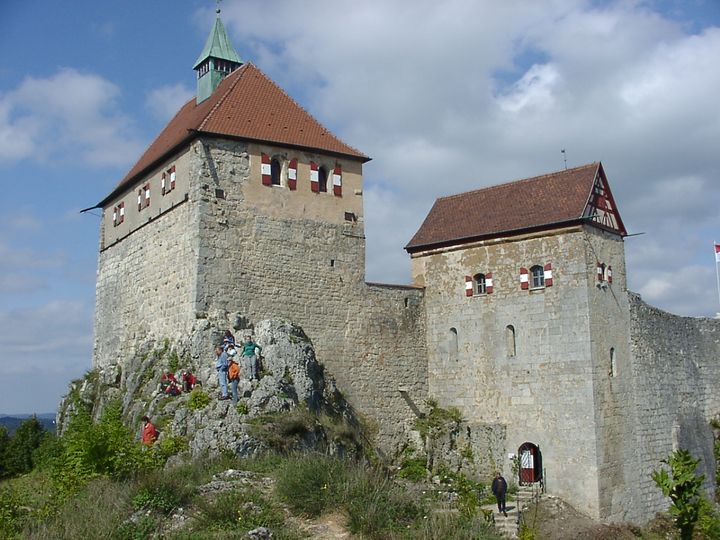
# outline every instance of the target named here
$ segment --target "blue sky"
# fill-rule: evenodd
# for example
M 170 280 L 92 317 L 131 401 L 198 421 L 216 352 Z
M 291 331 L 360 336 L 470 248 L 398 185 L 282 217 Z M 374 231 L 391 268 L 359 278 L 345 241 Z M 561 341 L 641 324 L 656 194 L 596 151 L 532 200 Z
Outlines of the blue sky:
M 255 63 L 341 138 L 374 158 L 365 168 L 369 280 L 408 283 L 409 262 L 403 249 L 436 197 L 560 169 L 563 165 L 560 149 L 566 147 L 569 166 L 602 160 L 629 232 L 646 232 L 626 241 L 630 287 L 654 305 L 682 315 L 713 315 L 719 311 L 711 242 L 720 239 L 720 158 L 717 147 L 720 136 L 720 3 L 715 0 L 597 2 L 582 0 L 483 2 L 469 0 L 380 2 L 263 0 L 223 1 L 223 20 L 240 56 Z M 73 2 L 9 0 L 0 4 L 0 49 L 5 51 L 0 77 L 0 283 L 0 414 L 54 410 L 70 379 L 81 376 L 91 365 L 93 306 L 99 219 L 78 210 L 92 206 L 110 191 L 178 107 L 195 92 L 193 67 L 214 19 L 215 2 L 192 0 Z

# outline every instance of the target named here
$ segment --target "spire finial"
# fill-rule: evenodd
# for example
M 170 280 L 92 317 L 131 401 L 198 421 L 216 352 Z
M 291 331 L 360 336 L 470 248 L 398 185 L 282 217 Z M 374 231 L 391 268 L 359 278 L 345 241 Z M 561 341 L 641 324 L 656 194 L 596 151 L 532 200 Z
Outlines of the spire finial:
M 219 17 L 219 15 L 221 11 L 220 4 L 221 0 L 216 0 L 216 13 Z

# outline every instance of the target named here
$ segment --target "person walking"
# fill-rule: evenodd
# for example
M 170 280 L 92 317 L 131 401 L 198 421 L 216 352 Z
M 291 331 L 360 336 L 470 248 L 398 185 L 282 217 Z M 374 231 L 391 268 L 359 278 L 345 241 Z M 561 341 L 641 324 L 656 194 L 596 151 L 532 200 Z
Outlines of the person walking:
M 238 387 L 240 376 L 240 368 L 236 358 L 237 351 L 233 345 L 229 345 L 226 352 L 227 352 L 229 364 L 228 371 L 228 380 L 230 383 L 233 404 L 238 404 Z
M 215 351 L 216 353 L 216 365 L 215 365 L 218 375 L 219 384 L 221 393 L 220 400 L 230 399 L 228 392 L 227 377 L 229 365 L 228 357 L 222 346 L 217 346 Z
M 256 349 L 258 354 L 262 351 L 262 347 L 253 341 L 251 335 L 246 335 L 244 344 L 243 345 L 243 361 L 244 363 L 243 367 L 251 380 L 259 380 L 258 371 L 258 362 L 256 354 Z
M 506 505 L 507 481 L 501 476 L 500 472 L 496 472 L 491 488 L 494 495 L 496 499 L 498 507 L 498 512 L 503 514 L 507 518 Z
M 150 420 L 148 416 L 143 416 L 142 419 L 143 424 L 142 431 L 141 440 L 143 444 L 148 446 L 152 446 L 158 437 L 158 432 L 157 430 Z

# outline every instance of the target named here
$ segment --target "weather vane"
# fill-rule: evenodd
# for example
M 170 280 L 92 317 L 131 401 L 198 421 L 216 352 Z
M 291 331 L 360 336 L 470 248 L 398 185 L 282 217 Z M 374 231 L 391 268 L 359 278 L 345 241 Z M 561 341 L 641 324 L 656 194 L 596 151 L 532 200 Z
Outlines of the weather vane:
M 564 148 L 562 149 L 561 150 L 562 155 L 563 153 L 564 165 L 565 170 L 567 170 L 567 162 L 566 151 Z
M 221 0 L 216 0 L 216 13 L 219 15 L 221 11 L 220 6 L 220 4 Z

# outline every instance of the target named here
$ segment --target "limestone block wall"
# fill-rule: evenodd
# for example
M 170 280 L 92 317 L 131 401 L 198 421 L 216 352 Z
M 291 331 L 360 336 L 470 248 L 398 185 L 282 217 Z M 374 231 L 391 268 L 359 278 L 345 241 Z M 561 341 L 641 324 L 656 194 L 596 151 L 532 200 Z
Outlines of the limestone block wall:
M 426 297 L 429 394 L 439 400 L 441 406 L 458 406 L 469 421 L 506 424 L 507 428 L 507 453 L 516 453 L 523 442 L 538 444 L 542 453 L 548 492 L 568 498 L 583 512 L 598 517 L 598 477 L 592 358 L 588 282 L 595 276 L 586 259 L 587 242 L 585 233 L 580 227 L 555 232 L 482 242 L 458 249 L 444 249 L 413 255 L 413 275 L 416 283 L 426 285 Z M 552 263 L 554 286 L 535 290 L 520 290 L 519 268 Z M 493 294 L 466 297 L 465 276 L 493 272 Z M 510 463 L 506 459 L 503 470 L 510 475 Z
M 93 363 L 97 367 L 123 361 L 133 355 L 135 343 L 147 339 L 185 339 L 195 318 L 195 302 L 197 246 L 197 236 L 193 234 L 192 224 L 197 217 L 189 201 L 157 216 L 99 254 L 97 271 Z
M 634 399 L 628 403 L 627 412 L 636 411 L 633 443 L 639 459 L 633 463 L 634 476 L 629 484 L 632 489 L 633 503 L 643 505 L 646 520 L 655 512 L 667 508 L 668 504 L 651 479 L 651 472 L 660 466 L 660 461 L 679 448 L 687 449 L 697 458 L 703 459 L 698 470 L 706 475 L 708 490 L 712 491 L 714 475 L 713 440 L 708 421 L 720 413 L 720 320 L 676 316 L 645 304 L 638 295 L 630 293 L 629 300 L 631 317 L 630 334 L 631 357 L 628 376 L 632 379 Z

